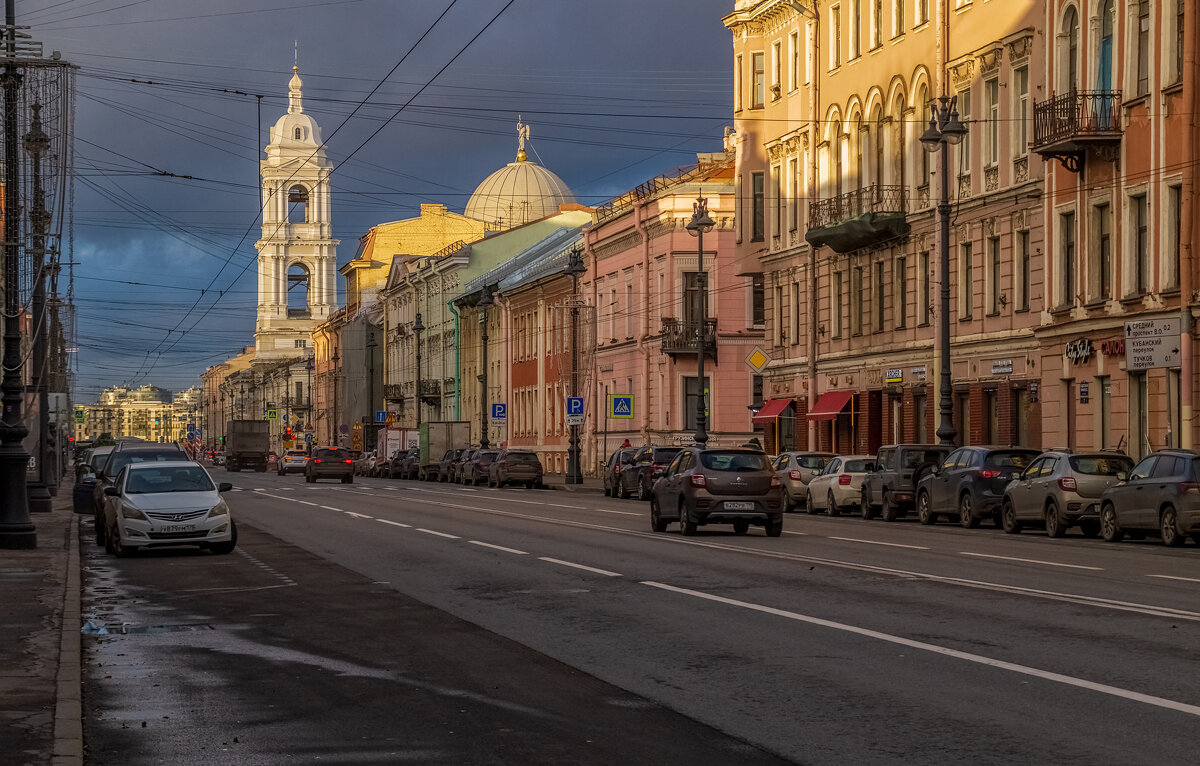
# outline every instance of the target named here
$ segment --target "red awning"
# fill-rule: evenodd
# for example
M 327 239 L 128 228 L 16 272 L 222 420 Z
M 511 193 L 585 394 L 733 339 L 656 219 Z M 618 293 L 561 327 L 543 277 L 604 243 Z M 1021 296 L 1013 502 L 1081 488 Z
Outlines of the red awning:
M 832 420 L 840 414 L 854 395 L 854 391 L 844 390 L 842 391 L 832 391 L 821 394 L 814 406 L 808 413 L 807 418 L 815 420 Z
M 789 406 L 793 404 L 793 400 L 789 398 L 782 398 L 768 401 L 764 405 L 752 418 L 753 423 L 763 423 L 772 422 L 778 418 Z

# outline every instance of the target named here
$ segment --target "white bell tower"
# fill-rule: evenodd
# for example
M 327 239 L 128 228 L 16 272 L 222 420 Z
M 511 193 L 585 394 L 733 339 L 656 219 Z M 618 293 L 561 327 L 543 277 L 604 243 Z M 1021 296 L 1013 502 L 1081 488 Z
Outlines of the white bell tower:
M 332 239 L 330 181 L 333 166 L 327 159 L 318 124 L 302 110 L 302 83 L 296 66 L 289 85 L 289 110 L 271 129 L 265 159 L 259 164 L 262 180 L 262 234 L 258 243 L 258 302 L 255 338 L 257 359 L 284 358 L 304 354 L 311 345 L 311 332 L 337 309 L 336 252 L 337 240 Z

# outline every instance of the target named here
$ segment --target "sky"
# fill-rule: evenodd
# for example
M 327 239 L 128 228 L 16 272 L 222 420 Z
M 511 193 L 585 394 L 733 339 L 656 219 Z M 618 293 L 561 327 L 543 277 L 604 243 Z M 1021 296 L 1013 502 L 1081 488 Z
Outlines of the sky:
M 151 384 L 177 391 L 198 384 L 201 372 L 253 343 L 256 289 L 258 166 L 269 127 L 286 111 L 288 82 L 297 50 L 306 109 L 320 124 L 333 163 L 333 225 L 340 266 L 353 257 L 359 237 L 375 224 L 416 216 L 421 203 L 442 203 L 459 213 L 484 177 L 515 158 L 517 115 L 531 126 L 529 156 L 560 176 L 583 204 L 598 205 L 654 176 L 694 162 L 697 152 L 720 151 L 723 127 L 732 124 L 732 40 L 720 19 L 734 8 L 731 0 L 204 0 L 16 0 L 17 19 L 44 48 L 77 65 L 75 193 L 67 218 L 73 223 L 76 401 L 91 402 L 106 386 Z

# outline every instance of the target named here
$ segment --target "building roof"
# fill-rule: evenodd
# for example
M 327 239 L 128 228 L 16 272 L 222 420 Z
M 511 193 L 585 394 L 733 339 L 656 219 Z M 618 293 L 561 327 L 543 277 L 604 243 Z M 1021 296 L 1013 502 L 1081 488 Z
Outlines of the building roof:
M 468 202 L 465 213 L 468 217 L 507 228 L 543 218 L 558 212 L 561 205 L 577 203 L 573 193 L 555 173 L 528 159 L 524 145 L 529 135 L 529 127 L 518 120 L 519 147 L 516 160 L 486 177 L 478 186 Z

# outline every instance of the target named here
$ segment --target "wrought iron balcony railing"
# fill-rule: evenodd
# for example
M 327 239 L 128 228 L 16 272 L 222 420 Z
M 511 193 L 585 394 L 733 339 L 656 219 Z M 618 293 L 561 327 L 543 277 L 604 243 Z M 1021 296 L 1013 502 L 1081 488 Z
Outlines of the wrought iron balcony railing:
M 1122 134 L 1119 93 L 1114 91 L 1070 91 L 1034 105 L 1033 150 L 1042 156 L 1056 158 L 1072 171 L 1078 170 L 1079 160 L 1089 146 L 1102 147 L 1120 142 Z
M 910 228 L 906 218 L 907 202 L 904 185 L 872 185 L 830 198 L 810 202 L 809 227 L 804 238 L 814 247 L 826 245 L 840 254 L 898 239 L 908 234 Z
M 420 386 L 419 393 L 421 400 L 427 404 L 434 405 L 440 404 L 442 395 L 441 388 L 441 382 L 437 380 L 420 380 Z
M 872 185 L 833 197 L 810 202 L 809 229 L 848 221 L 868 213 L 898 212 L 903 213 L 907 211 L 907 207 L 904 187 L 900 185 Z
M 699 322 L 686 322 L 676 318 L 662 318 L 661 345 L 663 353 L 672 355 L 679 354 L 696 354 L 700 346 L 700 334 L 701 326 Z M 716 319 L 708 319 L 703 323 L 704 347 L 706 355 L 715 359 L 717 355 L 716 334 Z

